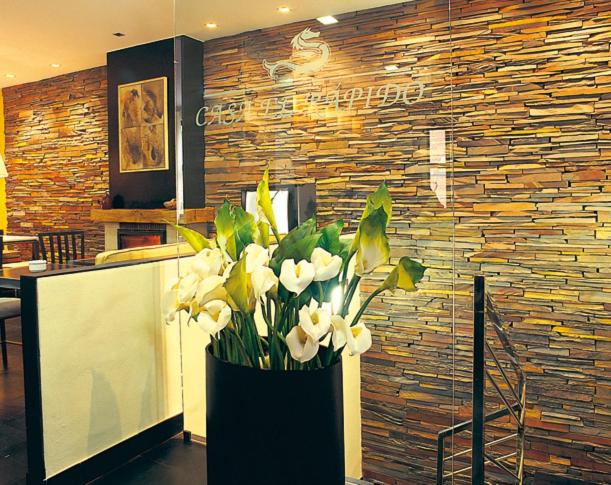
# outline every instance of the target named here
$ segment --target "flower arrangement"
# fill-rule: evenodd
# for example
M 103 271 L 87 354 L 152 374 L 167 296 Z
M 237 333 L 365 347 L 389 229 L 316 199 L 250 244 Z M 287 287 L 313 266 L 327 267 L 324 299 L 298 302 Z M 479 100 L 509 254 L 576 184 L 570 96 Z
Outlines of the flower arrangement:
M 310 370 L 334 365 L 346 347 L 351 355 L 361 354 L 371 347 L 371 332 L 360 319 L 370 302 L 381 293 L 398 289 L 416 292 L 416 285 L 423 277 L 425 267 L 407 257 L 402 258 L 379 287 L 368 296 L 353 315 L 348 313 L 362 277 L 389 261 L 390 249 L 386 230 L 392 214 L 392 200 L 384 182 L 369 196 L 356 233 L 352 239 L 340 237 L 344 221 L 338 220 L 317 231 L 315 217 L 309 219 L 282 238 L 278 232 L 271 201 L 267 170 L 257 189 L 257 218 L 227 201 L 218 209 L 215 218 L 216 238 L 211 241 L 199 233 L 181 226 L 176 227 L 197 253 L 189 271 L 172 285 L 168 293 L 166 320 L 169 324 L 175 320 L 179 312 L 187 313 L 188 319 L 210 335 L 212 352 L 215 357 L 236 364 L 258 368 L 278 370 Z M 270 244 L 270 229 L 275 239 L 275 247 Z

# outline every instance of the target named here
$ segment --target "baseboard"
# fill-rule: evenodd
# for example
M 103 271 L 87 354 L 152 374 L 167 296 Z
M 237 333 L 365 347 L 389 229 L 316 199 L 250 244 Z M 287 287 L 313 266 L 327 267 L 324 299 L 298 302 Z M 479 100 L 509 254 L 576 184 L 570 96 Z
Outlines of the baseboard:
M 65 470 L 58 474 L 43 481 L 42 484 L 55 485 L 71 485 L 89 482 L 113 470 L 170 438 L 180 433 L 183 429 L 183 414 L 182 413 L 158 424 L 70 468 Z M 31 481 L 27 481 L 29 485 L 34 485 Z

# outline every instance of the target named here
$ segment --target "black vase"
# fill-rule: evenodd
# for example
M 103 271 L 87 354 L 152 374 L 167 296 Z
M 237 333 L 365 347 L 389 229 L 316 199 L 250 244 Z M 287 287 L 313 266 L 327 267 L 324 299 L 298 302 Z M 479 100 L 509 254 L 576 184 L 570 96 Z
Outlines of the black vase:
M 330 367 L 313 371 L 279 371 L 261 370 L 228 363 L 215 358 L 208 347 L 206 353 L 207 485 L 345 485 L 342 370 L 341 361 Z

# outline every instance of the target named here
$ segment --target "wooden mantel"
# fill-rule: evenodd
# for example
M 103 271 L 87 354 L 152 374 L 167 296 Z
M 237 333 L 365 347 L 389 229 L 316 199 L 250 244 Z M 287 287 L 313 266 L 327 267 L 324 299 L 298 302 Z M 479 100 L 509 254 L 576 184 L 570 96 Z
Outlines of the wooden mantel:
M 174 224 L 176 221 L 176 211 L 165 209 L 92 209 L 91 214 L 91 218 L 94 222 L 111 223 L 145 223 Z M 181 218 L 180 223 L 188 225 L 201 223 L 214 222 L 215 209 L 210 207 L 209 208 L 185 209 L 183 216 Z

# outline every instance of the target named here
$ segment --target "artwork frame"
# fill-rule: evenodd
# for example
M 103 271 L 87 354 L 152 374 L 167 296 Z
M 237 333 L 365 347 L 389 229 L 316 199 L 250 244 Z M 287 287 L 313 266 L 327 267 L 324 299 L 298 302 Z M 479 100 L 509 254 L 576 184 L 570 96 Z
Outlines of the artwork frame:
M 119 173 L 160 171 L 169 170 L 168 111 L 167 77 L 163 76 L 119 85 L 117 87 L 119 150 Z

